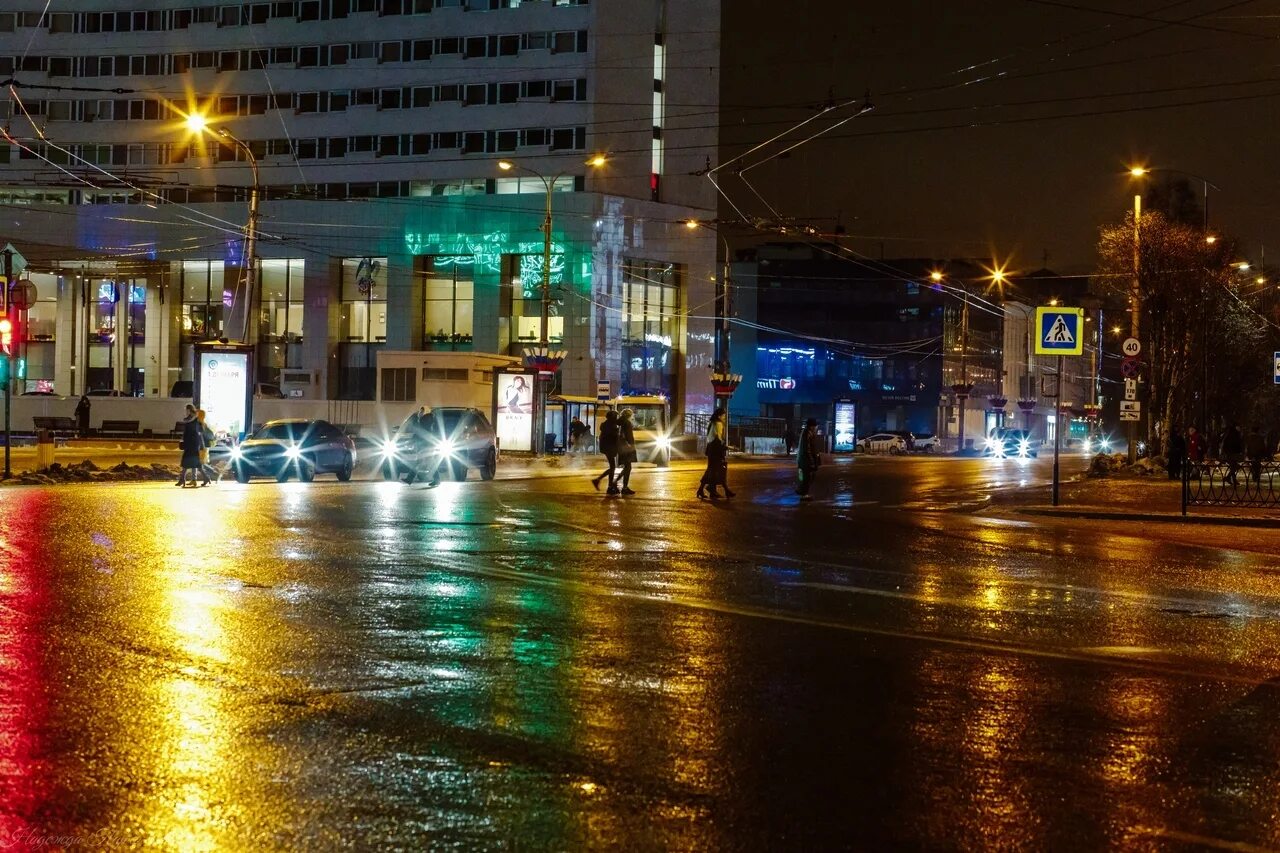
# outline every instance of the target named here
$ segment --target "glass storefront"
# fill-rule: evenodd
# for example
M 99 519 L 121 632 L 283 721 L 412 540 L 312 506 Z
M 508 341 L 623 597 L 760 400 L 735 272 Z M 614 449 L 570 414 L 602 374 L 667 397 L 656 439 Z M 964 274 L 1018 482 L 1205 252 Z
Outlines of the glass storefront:
M 193 379 L 194 352 L 193 347 L 194 342 L 221 338 L 224 334 L 224 323 L 233 295 L 226 289 L 223 260 L 184 261 L 180 268 L 182 300 L 180 336 L 182 379 Z
M 623 308 L 622 341 L 623 349 L 622 394 L 660 394 L 673 397 L 676 391 L 675 385 L 679 358 L 678 354 L 681 270 L 677 264 L 630 259 L 624 263 L 622 288 Z
M 301 368 L 302 364 L 304 297 L 304 259 L 265 259 L 260 261 L 259 277 L 261 292 L 259 324 L 258 381 L 266 383 L 279 384 L 281 370 Z
M 420 256 L 415 259 L 415 275 L 421 279 L 423 298 L 423 339 L 427 349 L 471 349 L 474 330 L 473 319 L 474 301 L 473 256 L 452 256 L 442 257 Z
M 386 340 L 387 272 L 387 257 L 362 257 L 342 259 L 340 292 L 341 312 L 339 335 L 340 352 L 339 397 L 343 399 L 373 400 L 376 394 L 376 351 Z
M 519 355 L 525 348 L 537 345 L 541 341 L 543 254 L 503 255 L 501 286 L 502 290 L 502 316 L 509 318 L 511 353 Z M 548 343 L 559 345 L 562 341 L 564 330 L 564 305 L 561 286 L 564 280 L 565 264 L 563 255 L 553 254 L 551 258 L 551 285 L 547 329 Z

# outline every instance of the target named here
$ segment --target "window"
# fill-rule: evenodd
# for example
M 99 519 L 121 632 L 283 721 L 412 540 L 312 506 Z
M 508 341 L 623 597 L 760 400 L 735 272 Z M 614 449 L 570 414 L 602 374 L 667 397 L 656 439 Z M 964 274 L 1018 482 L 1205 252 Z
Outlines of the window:
M 401 42 L 397 41 L 381 42 L 379 58 L 379 63 L 400 62 L 402 53 L 401 48 Z
M 482 105 L 486 103 L 486 88 L 485 84 L 470 84 L 465 86 L 464 105 Z
M 381 373 L 381 400 L 388 402 L 416 402 L 416 391 L 417 387 L 416 372 L 415 368 L 382 368 Z
M 508 318 L 512 344 L 529 344 L 538 342 L 541 336 L 541 282 L 543 278 L 544 257 L 540 255 L 503 255 L 500 297 L 500 317 Z M 550 342 L 559 343 L 563 337 L 564 326 L 562 289 L 555 286 L 564 283 L 565 271 L 564 254 L 552 254 L 551 259 L 551 299 L 549 307 L 548 336 Z
M 424 295 L 423 324 L 424 341 L 434 344 L 438 348 L 456 349 L 460 345 L 471 346 L 473 331 L 473 308 L 474 292 L 473 273 L 474 259 L 472 255 L 461 256 L 419 257 L 415 259 L 415 274 L 421 282 Z
M 656 261 L 626 259 L 623 267 L 622 302 L 623 393 L 674 395 L 675 389 L 676 364 L 679 360 L 679 305 L 681 270 L 678 265 Z
M 385 342 L 386 330 L 386 291 L 387 281 L 386 258 L 361 257 L 342 259 L 341 301 L 342 317 L 340 328 L 341 339 L 347 342 Z
M 260 313 L 259 320 L 259 381 L 278 384 L 280 371 L 284 369 L 296 369 L 302 367 L 302 355 L 304 307 L 304 261 L 300 259 L 264 259 L 259 262 Z

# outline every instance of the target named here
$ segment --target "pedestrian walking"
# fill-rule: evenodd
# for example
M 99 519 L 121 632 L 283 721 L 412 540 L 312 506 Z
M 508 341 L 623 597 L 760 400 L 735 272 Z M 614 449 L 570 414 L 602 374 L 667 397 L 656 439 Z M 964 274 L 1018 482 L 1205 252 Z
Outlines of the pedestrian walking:
M 598 492 L 601 480 L 608 479 L 608 486 L 607 495 L 617 495 L 619 491 L 616 485 L 615 474 L 618 458 L 620 431 L 617 411 L 609 410 L 606 414 L 604 423 L 600 427 L 598 442 L 598 447 L 605 457 L 607 462 L 607 469 L 591 481 L 593 486 Z
M 1220 456 L 1228 465 L 1228 471 L 1225 482 L 1238 486 L 1237 476 L 1245 457 L 1245 446 L 1244 439 L 1238 426 L 1232 424 L 1227 427 L 1222 440 L 1220 451 Z
M 1168 441 L 1167 466 L 1169 479 L 1181 479 L 1183 467 L 1186 463 L 1187 449 L 1187 441 L 1183 434 L 1180 426 L 1175 424 L 1170 433 Z
M 795 450 L 797 439 L 792 422 L 788 419 L 785 423 L 784 437 L 785 453 L 789 456 Z
M 707 466 L 698 487 L 697 498 L 706 499 L 708 487 L 711 500 L 718 499 L 717 486 L 723 487 L 726 497 L 731 498 L 736 494 L 727 487 L 727 444 L 725 430 L 725 422 L 726 416 L 724 410 L 718 409 L 713 413 L 709 422 L 706 438 L 706 448 Z
M 638 460 L 634 434 L 633 419 L 633 409 L 627 408 L 622 411 L 619 420 L 618 464 L 619 468 L 618 482 L 621 486 L 620 494 L 624 496 L 635 495 L 634 491 L 629 488 L 629 483 L 633 464 Z
M 188 471 L 192 472 L 191 482 L 195 487 L 197 474 L 203 479 L 202 485 L 208 485 L 210 481 L 201 464 L 201 451 L 204 445 L 203 431 L 197 417 L 197 411 L 193 404 L 186 404 L 186 417 L 183 421 L 182 437 L 179 445 L 182 452 L 180 476 L 176 484 L 179 487 L 185 487 Z
M 210 451 L 216 442 L 216 434 L 206 421 L 206 412 L 202 409 L 197 409 L 196 416 L 200 426 L 204 445 L 200 451 L 201 471 L 207 478 L 211 478 L 215 481 L 220 481 L 221 473 L 211 465 Z
M 1244 447 L 1245 456 L 1248 460 L 1250 469 L 1250 477 L 1255 484 L 1260 484 L 1263 461 L 1268 458 L 1267 443 L 1258 426 L 1253 424 L 1245 438 Z
M 90 426 L 91 402 L 87 394 L 82 394 L 76 406 L 74 413 L 77 423 L 77 428 L 80 438 L 88 438 Z
M 580 453 L 585 451 L 586 447 L 587 437 L 590 431 L 586 425 L 579 417 L 575 416 L 571 421 L 569 426 L 570 452 L 575 453 Z
M 810 490 L 821 462 L 821 448 L 817 432 L 817 420 L 810 417 L 806 422 L 799 437 L 797 448 L 797 485 L 796 490 L 801 500 L 811 500 Z

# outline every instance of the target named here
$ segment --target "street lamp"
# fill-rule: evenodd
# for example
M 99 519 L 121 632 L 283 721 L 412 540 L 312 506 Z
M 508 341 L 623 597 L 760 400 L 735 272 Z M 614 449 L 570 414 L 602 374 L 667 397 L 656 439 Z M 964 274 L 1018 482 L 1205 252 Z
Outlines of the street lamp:
M 711 224 L 694 219 L 690 219 L 685 222 L 685 227 L 692 231 L 702 227 L 711 230 L 719 239 L 723 247 L 724 255 L 721 274 L 717 280 L 717 300 L 720 316 L 720 326 L 717 332 L 715 364 L 713 371 L 713 385 L 719 389 L 724 389 L 728 393 L 718 390 L 716 394 L 717 399 L 723 399 L 723 407 L 726 413 L 726 428 L 729 398 L 737 387 L 740 375 L 735 382 L 731 369 L 730 322 L 732 299 L 730 266 L 731 252 L 727 237 Z
M 260 185 L 259 170 L 257 160 L 250 146 L 221 126 L 211 126 L 206 116 L 198 112 L 194 112 L 186 117 L 186 126 L 191 133 L 198 136 L 208 133 L 219 141 L 244 153 L 250 165 L 252 177 L 249 202 L 248 219 L 245 230 L 245 246 L 244 261 L 246 265 L 244 279 L 246 286 L 246 305 L 242 339 L 244 343 L 250 343 L 250 330 L 253 306 L 257 290 L 257 268 L 256 243 L 258 228 Z
M 538 178 L 545 188 L 545 210 L 542 228 L 544 239 L 543 264 L 541 287 L 541 305 L 539 355 L 545 362 L 552 357 L 549 350 L 549 329 L 551 259 L 553 216 L 552 205 L 554 188 L 558 180 L 569 173 L 562 171 L 549 178 L 536 170 L 511 160 L 501 160 L 496 164 L 501 171 L 521 171 Z M 537 396 L 539 412 L 535 420 L 545 432 L 545 384 Z M 608 162 L 604 154 L 596 154 L 586 161 L 585 165 L 595 168 L 603 167 Z M 535 433 L 534 455 L 542 455 L 544 442 Z M 543 370 L 539 370 L 537 382 L 542 383 Z

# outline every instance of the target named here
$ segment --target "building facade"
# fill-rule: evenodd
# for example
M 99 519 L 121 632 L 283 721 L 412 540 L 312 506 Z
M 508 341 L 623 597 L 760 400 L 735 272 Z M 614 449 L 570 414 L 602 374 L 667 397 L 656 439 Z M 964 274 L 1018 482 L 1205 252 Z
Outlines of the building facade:
M 736 318 L 731 339 L 731 365 L 744 379 L 730 402 L 734 415 L 785 419 L 795 425 L 810 417 L 830 425 L 838 403 L 852 403 L 857 436 L 887 429 L 957 437 L 960 410 L 952 387 L 963 379 L 973 386 L 966 410 L 967 437 L 980 437 L 988 426 L 987 400 L 1000 388 L 1002 311 L 981 294 L 990 277 L 988 264 L 975 260 L 898 259 L 866 262 L 843 256 L 833 247 L 794 244 L 764 246 L 741 254 L 732 266 L 731 283 Z M 964 295 L 967 289 L 975 294 L 966 313 Z
M 17 81 L 8 102 L 8 136 L 0 142 L 0 202 L 9 214 L 1 238 L 25 255 L 38 297 L 27 318 L 25 351 L 28 385 L 71 396 L 96 387 L 160 397 L 191 374 L 194 342 L 219 337 L 256 343 L 258 379 L 313 398 L 374 399 L 379 350 L 440 350 L 519 354 L 541 338 L 545 219 L 550 206 L 550 345 L 567 352 L 558 383 L 563 394 L 595 394 L 597 381 L 609 381 L 614 393 L 666 393 L 680 412 L 709 410 L 712 321 L 693 308 L 714 299 L 715 234 L 683 228 L 685 219 L 710 217 L 715 200 L 705 179 L 692 174 L 717 153 L 719 4 L 637 0 L 326 0 L 205 4 L 185 0 L 88 0 L 69 11 L 0 11 L 0 70 Z M 247 275 L 245 224 L 253 186 L 260 197 L 255 275 Z M 192 135 L 184 125 L 189 114 L 207 115 L 211 131 Z

